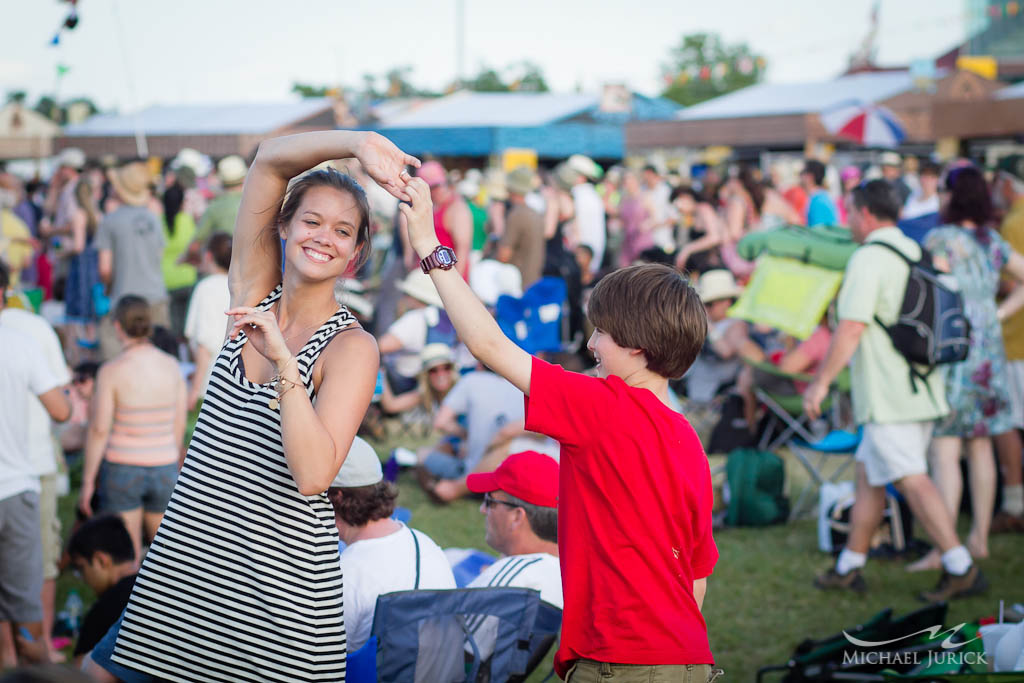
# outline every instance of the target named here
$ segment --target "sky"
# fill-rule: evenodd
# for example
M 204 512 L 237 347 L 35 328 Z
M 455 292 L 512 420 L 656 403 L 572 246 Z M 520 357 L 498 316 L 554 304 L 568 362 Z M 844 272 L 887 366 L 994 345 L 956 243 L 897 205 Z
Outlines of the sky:
M 365 73 L 381 74 L 396 66 L 411 65 L 413 84 L 440 90 L 457 77 L 456 8 L 460 0 L 411 1 L 317 0 L 79 0 L 80 23 L 73 31 L 63 31 L 57 47 L 50 44 L 69 7 L 58 0 L 0 0 L 0 95 L 12 90 L 28 90 L 30 102 L 56 90 L 60 99 L 87 95 L 104 110 L 132 111 L 152 104 L 272 102 L 290 100 L 292 82 L 360 86 Z M 514 3 L 489 0 L 463 0 L 465 76 L 474 75 L 481 66 L 503 67 L 527 59 L 540 65 L 552 90 L 597 92 L 605 82 L 622 82 L 641 93 L 656 95 L 662 88 L 660 67 L 684 34 L 696 32 L 718 33 L 728 43 L 744 42 L 767 59 L 769 82 L 825 81 L 839 74 L 866 34 L 874 0 L 625 0 L 520 0 Z M 881 0 L 877 62 L 892 66 L 939 55 L 965 38 L 967 0 Z M 58 83 L 57 64 L 70 67 Z

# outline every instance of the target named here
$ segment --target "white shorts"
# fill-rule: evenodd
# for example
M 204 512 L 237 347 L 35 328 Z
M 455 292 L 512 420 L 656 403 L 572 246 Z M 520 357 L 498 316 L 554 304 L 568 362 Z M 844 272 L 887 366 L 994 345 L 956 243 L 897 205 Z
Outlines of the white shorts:
M 1007 361 L 1008 387 L 1008 398 L 1013 420 L 1013 425 L 1018 428 L 1024 428 L 1024 361 Z
M 870 423 L 864 425 L 863 437 L 855 455 L 855 460 L 864 465 L 868 482 L 871 486 L 880 487 L 915 474 L 927 474 L 927 454 L 934 426 L 934 421 L 889 423 L 884 424 Z

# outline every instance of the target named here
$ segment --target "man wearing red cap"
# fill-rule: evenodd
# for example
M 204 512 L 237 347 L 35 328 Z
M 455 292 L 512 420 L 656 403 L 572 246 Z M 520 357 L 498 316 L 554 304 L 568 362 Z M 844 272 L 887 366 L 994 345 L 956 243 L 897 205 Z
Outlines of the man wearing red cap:
M 534 451 L 525 451 L 510 455 L 494 472 L 470 474 L 465 482 L 470 491 L 485 494 L 480 510 L 486 517 L 486 543 L 504 555 L 470 583 L 468 587 L 513 586 L 538 590 L 542 600 L 558 608 L 563 609 L 563 599 L 557 541 L 557 508 L 559 468 L 554 458 Z M 485 621 L 473 630 L 483 660 L 493 651 L 494 633 L 487 634 L 488 627 L 497 628 L 497 622 L 490 624 Z
M 418 169 L 417 176 L 425 181 L 429 188 L 433 205 L 435 230 L 440 244 L 454 250 L 456 258 L 455 268 L 468 283 L 468 273 L 473 227 L 472 215 L 466 203 L 449 183 L 444 167 L 438 161 L 427 161 Z M 419 269 L 415 252 L 406 240 L 406 270 Z M 403 235 L 408 235 L 403 219 Z

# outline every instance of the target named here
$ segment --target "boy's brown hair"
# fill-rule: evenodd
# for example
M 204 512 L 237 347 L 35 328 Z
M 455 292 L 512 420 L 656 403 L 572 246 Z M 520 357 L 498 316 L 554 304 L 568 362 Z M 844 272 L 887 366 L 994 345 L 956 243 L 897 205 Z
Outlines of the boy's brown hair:
M 673 268 L 659 264 L 645 264 L 622 268 L 602 278 L 591 294 L 588 311 L 589 319 L 595 327 L 610 335 L 619 346 L 643 350 L 650 371 L 670 379 L 681 377 L 694 362 L 704 343 L 707 332 L 707 319 L 705 309 L 697 293 L 685 277 Z

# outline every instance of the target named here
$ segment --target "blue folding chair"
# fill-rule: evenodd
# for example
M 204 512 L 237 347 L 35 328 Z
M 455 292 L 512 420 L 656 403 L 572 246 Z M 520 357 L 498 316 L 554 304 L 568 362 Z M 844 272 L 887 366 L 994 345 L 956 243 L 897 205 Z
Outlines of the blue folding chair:
M 817 490 L 827 481 L 835 484 L 854 461 L 854 455 L 863 437 L 863 427 L 859 427 L 855 432 L 837 429 L 830 432 L 821 439 L 813 442 L 797 437 L 789 442 L 790 450 L 807 471 L 811 478 L 791 508 L 790 519 L 794 519 L 797 515 L 805 497 L 812 490 Z M 842 463 L 829 476 L 822 471 L 827 460 L 842 457 Z
M 531 658 L 531 633 L 537 618 L 540 601 L 538 591 L 524 588 L 497 587 L 444 590 L 425 590 L 403 591 L 378 596 L 371 634 L 378 639 L 376 658 L 378 680 L 390 683 L 443 683 L 493 681 L 506 681 L 514 677 L 525 677 Z M 470 623 L 488 617 L 498 619 L 493 654 L 486 663 L 481 661 L 479 644 L 475 641 Z
M 503 333 L 528 353 L 533 354 L 544 351 L 560 351 L 564 348 L 567 336 L 568 315 L 567 290 L 565 281 L 556 277 L 543 277 L 526 290 L 520 299 L 502 294 L 496 302 L 495 317 Z

